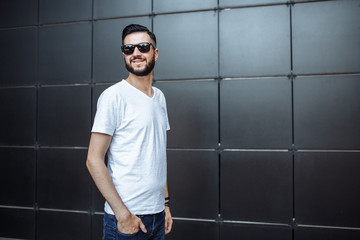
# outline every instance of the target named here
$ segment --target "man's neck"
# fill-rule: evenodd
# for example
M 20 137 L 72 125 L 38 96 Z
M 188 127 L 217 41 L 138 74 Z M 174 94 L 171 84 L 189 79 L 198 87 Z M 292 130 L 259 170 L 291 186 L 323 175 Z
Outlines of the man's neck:
M 152 72 L 151 73 L 145 76 L 137 76 L 131 73 L 129 75 L 126 81 L 133 86 L 141 91 L 148 96 L 151 97 L 153 96 L 152 81 L 153 77 Z

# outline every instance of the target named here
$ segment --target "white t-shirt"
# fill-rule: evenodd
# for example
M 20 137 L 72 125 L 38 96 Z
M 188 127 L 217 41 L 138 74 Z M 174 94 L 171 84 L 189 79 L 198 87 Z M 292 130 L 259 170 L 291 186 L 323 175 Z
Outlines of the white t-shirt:
M 168 119 L 165 98 L 162 92 L 154 86 L 153 89 L 154 93 L 152 98 L 148 96 L 130 84 L 125 79 L 105 90 L 98 99 L 97 110 L 93 125 L 92 132 L 104 133 L 112 136 L 112 140 L 107 154 L 108 158 L 108 170 L 112 178 L 113 183 L 122 200 L 132 214 L 151 214 L 158 213 L 164 210 L 164 203 L 166 184 L 166 131 L 170 129 Z M 105 202 L 105 213 L 114 214 L 109 204 Z

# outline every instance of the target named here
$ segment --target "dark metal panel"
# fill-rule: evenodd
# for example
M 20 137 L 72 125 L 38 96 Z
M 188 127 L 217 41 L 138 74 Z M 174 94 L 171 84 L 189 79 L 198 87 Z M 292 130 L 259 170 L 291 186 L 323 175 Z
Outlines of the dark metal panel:
M 225 77 L 252 76 L 275 75 L 285 75 L 290 73 L 290 27 L 289 23 L 290 19 L 290 8 L 285 6 L 280 6 L 249 8 L 234 9 L 220 12 L 220 76 Z
M 205 9 L 213 9 L 217 7 L 217 0 L 174 0 L 170 1 L 166 0 L 154 0 L 154 12 L 157 13 L 170 12 L 185 11 L 189 11 Z
M 8 0 L 6 1 L 1 1 L 0 6 L 0 27 L 10 27 L 21 26 L 36 25 L 38 22 L 38 0 Z
M 128 71 L 126 70 L 121 50 L 122 40 L 122 31 L 124 27 L 132 23 L 139 24 L 143 25 L 147 27 L 151 30 L 151 19 L 148 17 L 143 17 L 139 18 L 128 18 L 112 20 L 100 21 L 94 22 L 94 58 L 93 64 L 94 82 L 116 82 L 128 77 Z
M 326 76 L 322 77 L 299 77 L 294 80 L 294 127 L 295 147 L 299 149 L 303 148 L 308 149 L 360 149 L 360 80 L 360 76 Z
M 168 148 L 214 148 L 218 146 L 218 86 L 217 81 L 192 81 L 170 82 L 159 82 L 154 85 L 163 91 L 167 101 L 167 107 L 171 131 L 168 132 Z
M 271 4 L 282 3 L 286 3 L 289 1 L 285 0 L 240 0 L 242 1 L 236 0 L 219 0 L 219 3 L 221 7 L 228 7 L 243 6 L 256 5 Z
M 155 74 L 155 79 L 171 79 L 194 78 L 208 78 L 218 76 L 218 66 L 217 15 L 215 11 L 207 12 L 187 13 L 171 15 L 159 15 L 154 18 L 154 30 L 158 41 L 159 57 L 156 63 Z
M 234 220 L 260 222 L 268 222 L 289 224 L 292 219 L 292 210 L 293 206 L 292 187 L 292 152 L 223 152 L 221 156 L 220 176 L 221 202 L 221 216 L 226 220 Z
M 72 24 L 57 25 L 42 27 L 39 29 L 40 33 L 39 42 L 40 40 L 39 53 L 39 79 L 40 83 L 47 84 L 72 83 L 90 82 L 91 76 L 91 23 L 74 23 Z
M 40 4 L 40 24 L 49 23 L 85 20 L 90 20 L 92 17 L 92 0 L 75 0 L 77 1 L 69 0 L 54 0 L 50 1 L 46 0 L 39 0 Z
M 97 212 L 104 212 L 104 209 L 105 199 L 100 192 L 95 184 L 94 183 L 90 186 L 92 187 L 92 209 Z
M 3 126 L 0 132 L 0 144 L 5 145 L 34 145 L 35 141 L 36 112 L 36 92 L 35 88 L 4 88 L 0 90 L 0 110 L 1 112 L 0 125 Z
M 295 4 L 293 11 L 293 61 L 295 74 L 304 73 L 328 73 L 351 72 L 360 72 L 360 24 L 359 1 L 350 1 L 329 1 L 307 4 Z
M 360 213 L 359 203 L 360 201 L 360 153 L 350 152 L 342 152 L 338 153 L 330 152 L 297 152 L 295 156 L 295 209 L 296 221 L 300 224 L 310 224 L 328 226 L 336 226 L 359 227 L 360 223 L 359 217 Z
M 168 186 L 171 199 L 171 212 L 174 217 L 199 218 L 216 219 L 218 212 L 218 155 L 216 152 L 212 152 L 172 151 L 170 150 L 167 152 L 168 156 Z
M 87 147 L 89 142 L 89 138 L 91 126 L 90 120 L 91 118 L 91 91 L 90 86 L 77 86 L 69 87 L 40 87 L 39 95 L 38 131 L 39 143 L 43 146 L 82 146 Z
M 216 223 L 214 222 L 205 222 L 185 221 L 175 220 L 174 223 L 172 232 L 166 237 L 167 239 L 176 240 L 185 240 L 183 239 L 190 240 L 218 240 L 218 228 Z
M 152 4 L 152 0 L 120 0 L 122 1 L 116 0 L 94 0 L 94 15 L 95 19 L 104 18 L 122 17 L 127 16 L 147 15 L 151 14 Z
M 23 29 L 1 30 L 0 33 L 0 67 L 1 65 L 0 78 L 1 80 L 0 85 L 14 86 L 15 85 L 34 85 L 35 81 L 37 64 L 37 28 L 26 28 L 28 29 Z
M 12 209 L 0 208 L 0 215 L 1 237 L 9 238 L 14 239 L 35 239 L 35 213 L 33 210 L 21 209 Z
M 35 150 L 31 149 L 5 148 L 0 148 L 1 163 L 0 174 L 0 188 L 1 190 L 0 205 L 20 206 L 33 207 L 35 198 L 35 166 L 36 159 Z
M 360 239 L 360 230 L 341 229 L 319 228 L 313 227 L 315 228 L 305 228 L 299 227 L 294 230 L 294 240 L 320 240 L 318 239 L 335 240 L 345 239 L 348 240 L 356 240 Z
M 90 206 L 90 181 L 88 172 L 85 165 L 87 150 L 53 149 L 40 149 L 38 157 L 37 176 L 37 197 L 39 208 L 63 209 L 80 210 L 88 210 Z
M 71 239 L 82 240 L 87 240 L 91 239 L 90 228 L 90 215 L 88 214 L 79 213 L 57 212 L 43 211 L 39 211 L 37 218 L 37 239 L 40 240 L 50 240 L 48 239 L 57 240 Z
M 91 227 L 92 237 L 91 239 L 94 240 L 98 240 L 102 239 L 103 231 L 103 219 L 104 215 L 100 215 L 96 214 L 97 215 L 92 215 Z
M 268 226 L 258 225 L 244 225 L 224 223 L 220 225 L 220 240 L 228 240 L 232 239 L 251 240 L 292 240 L 292 232 L 291 228 L 287 227 Z
M 221 129 L 221 144 L 223 148 L 283 148 L 287 149 L 291 147 L 292 141 L 292 128 L 291 81 L 287 78 L 270 78 L 266 79 L 246 79 L 230 81 L 226 80 L 221 82 L 220 89 Z

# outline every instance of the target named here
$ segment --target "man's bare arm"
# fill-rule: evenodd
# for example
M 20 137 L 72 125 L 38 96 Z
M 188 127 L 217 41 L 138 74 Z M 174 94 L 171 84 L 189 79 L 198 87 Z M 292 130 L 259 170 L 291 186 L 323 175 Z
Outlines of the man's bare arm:
M 165 234 L 167 234 L 171 232 L 172 227 L 173 223 L 172 216 L 170 212 L 170 208 L 171 207 L 167 206 L 165 208 Z M 166 184 L 166 190 L 165 197 L 169 197 L 167 182 Z
M 139 227 L 140 227 L 143 232 L 146 232 L 146 228 L 139 218 L 132 214 L 131 213 L 124 204 L 116 190 L 109 173 L 105 165 L 104 158 L 112 140 L 112 136 L 106 134 L 98 133 L 92 133 L 89 146 L 87 160 L 86 165 L 96 185 L 101 193 L 107 201 L 111 207 L 115 214 L 116 218 L 118 222 L 118 231 L 125 233 L 132 233 L 137 232 Z

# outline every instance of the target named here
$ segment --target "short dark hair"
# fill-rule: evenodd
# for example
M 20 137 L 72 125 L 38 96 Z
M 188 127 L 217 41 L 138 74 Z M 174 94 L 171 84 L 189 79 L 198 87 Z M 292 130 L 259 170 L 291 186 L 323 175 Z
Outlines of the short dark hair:
M 124 40 L 126 36 L 132 33 L 137 32 L 146 32 L 154 42 L 156 46 L 156 38 L 155 34 L 150 31 L 147 27 L 137 24 L 131 24 L 127 26 L 123 29 L 122 36 L 122 43 L 124 43 Z

